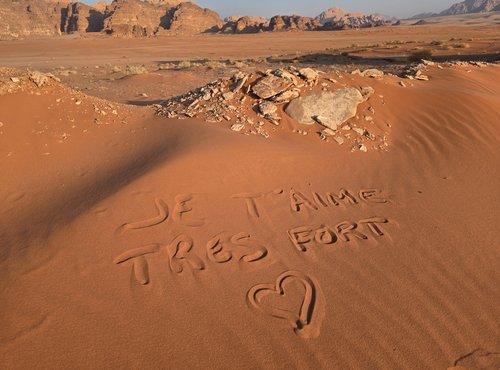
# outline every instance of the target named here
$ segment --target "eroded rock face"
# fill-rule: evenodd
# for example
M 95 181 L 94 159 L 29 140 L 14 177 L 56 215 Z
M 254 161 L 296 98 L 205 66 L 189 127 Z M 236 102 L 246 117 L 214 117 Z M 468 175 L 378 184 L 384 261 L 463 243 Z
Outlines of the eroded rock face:
M 77 2 L 68 5 L 66 9 L 62 9 L 61 31 L 65 33 L 82 32 L 101 32 L 104 26 L 104 12 L 82 3 Z
M 377 27 L 391 22 L 380 16 L 372 14 L 354 13 L 350 13 L 340 8 L 333 7 L 323 12 L 314 19 L 322 24 L 324 30 L 334 30 L 358 28 Z
M 260 17 L 245 16 L 235 19 L 231 17 L 226 18 L 227 23 L 223 26 L 222 31 L 224 33 L 257 33 L 262 31 L 268 27 L 269 22 L 266 18 Z
M 321 28 L 321 24 L 313 18 L 294 15 L 295 16 L 278 16 L 272 17 L 269 23 L 267 30 L 270 31 L 290 31 L 294 30 L 305 31 L 311 31 L 316 29 Z
M 340 125 L 356 115 L 357 107 L 364 99 L 360 92 L 356 88 L 349 87 L 327 92 L 321 92 L 298 98 L 290 102 L 285 111 L 292 119 L 302 124 L 311 125 L 317 122 L 333 130 L 337 130 Z
M 109 34 L 120 37 L 137 37 L 150 36 L 154 34 L 158 28 L 169 7 L 167 6 L 159 6 L 137 0 L 114 0 L 112 4 L 107 9 L 107 16 L 104 20 L 104 31 Z
M 61 10 L 67 7 L 67 2 L 62 2 L 42 0 L 0 0 L 0 39 L 12 39 L 33 36 L 52 36 L 61 34 Z
M 184 2 L 170 10 L 161 25 L 163 28 L 175 33 L 192 34 L 211 32 L 217 32 L 223 27 L 224 23 L 217 13 L 209 9 L 202 8 L 191 2 Z

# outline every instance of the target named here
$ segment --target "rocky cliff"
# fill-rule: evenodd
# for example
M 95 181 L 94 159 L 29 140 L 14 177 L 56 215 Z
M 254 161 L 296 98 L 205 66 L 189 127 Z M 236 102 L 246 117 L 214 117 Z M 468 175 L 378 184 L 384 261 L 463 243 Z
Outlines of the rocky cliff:
M 170 9 L 162 21 L 161 27 L 171 33 L 193 34 L 209 32 L 218 32 L 224 25 L 224 23 L 217 13 L 209 9 L 202 8 L 191 2 L 183 2 L 175 7 Z
M 339 8 L 332 8 L 323 12 L 315 18 L 305 17 L 297 15 L 287 16 L 274 16 L 268 21 L 259 17 L 232 17 L 226 18 L 227 22 L 221 30 L 225 33 L 248 33 L 265 32 L 294 31 L 311 31 L 334 30 L 375 27 L 390 24 L 391 20 L 381 16 L 372 14 L 368 15 L 361 13 L 351 13 Z
M 351 13 L 347 12 L 343 9 L 334 7 L 322 12 L 315 20 L 322 24 L 324 30 L 352 29 L 355 28 L 364 28 L 381 26 L 391 22 L 385 18 L 375 14 Z
M 67 2 L 61 2 L 42 0 L 0 0 L 0 39 L 4 39 L 21 38 L 31 36 L 49 36 L 61 34 L 61 11 L 67 7 Z
M 462 2 L 454 4 L 449 8 L 440 13 L 441 16 L 446 15 L 454 15 L 472 13 L 478 13 L 494 11 L 500 11 L 500 0 L 467 0 Z
M 449 8 L 439 13 L 422 13 L 414 16 L 408 19 L 418 19 L 434 17 L 474 13 L 481 13 L 495 11 L 500 11 L 500 0 L 468 0 L 454 4 Z

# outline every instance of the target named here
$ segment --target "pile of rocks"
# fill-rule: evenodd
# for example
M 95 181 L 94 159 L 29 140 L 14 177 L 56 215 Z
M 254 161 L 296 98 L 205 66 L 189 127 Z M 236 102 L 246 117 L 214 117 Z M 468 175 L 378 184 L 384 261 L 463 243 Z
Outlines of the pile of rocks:
M 173 98 L 155 106 L 158 114 L 166 117 L 182 119 L 197 117 L 207 122 L 227 122 L 233 131 L 249 134 L 258 134 L 268 138 L 270 130 L 275 130 L 285 117 L 293 124 L 305 129 L 293 130 L 303 135 L 309 134 L 307 128 L 319 128 L 318 135 L 322 140 L 327 141 L 331 138 L 339 144 L 343 144 L 346 140 L 354 143 L 356 149 L 365 150 L 364 140 L 377 141 L 381 148 L 385 148 L 387 139 L 384 135 L 376 136 L 365 128 L 354 126 L 346 122 L 357 115 L 358 105 L 366 101 L 374 93 L 374 89 L 368 86 L 358 89 L 350 86 L 334 87 L 337 81 L 311 68 L 298 69 L 290 65 L 290 67 L 248 74 L 240 71 L 229 78 L 220 79 L 178 97 Z M 374 117 L 366 117 L 365 121 L 372 123 Z M 373 115 L 374 111 L 370 106 L 370 111 Z

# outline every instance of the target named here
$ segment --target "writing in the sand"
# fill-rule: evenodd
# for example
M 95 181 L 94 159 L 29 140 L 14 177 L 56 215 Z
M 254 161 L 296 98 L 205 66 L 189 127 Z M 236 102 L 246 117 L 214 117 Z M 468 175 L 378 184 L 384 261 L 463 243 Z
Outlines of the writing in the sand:
M 354 206 L 364 203 L 371 204 L 385 204 L 390 202 L 384 195 L 382 191 L 378 189 L 363 189 L 356 192 L 354 191 L 342 188 L 337 192 L 327 192 L 323 193 L 315 191 L 312 191 L 308 194 L 292 188 L 286 195 L 283 189 L 257 193 L 253 192 L 234 194 L 232 198 L 237 199 L 241 199 L 246 210 L 249 216 L 253 218 L 259 218 L 261 214 L 262 210 L 266 208 L 266 201 L 271 196 L 286 196 L 284 201 L 289 202 L 291 213 L 299 213 L 308 210 L 313 212 L 322 209 L 333 209 L 340 206 L 345 206 L 349 205 Z
M 385 232 L 382 228 L 382 224 L 388 224 L 390 220 L 380 217 L 373 217 L 361 220 L 356 222 L 352 221 L 345 221 L 332 225 L 309 225 L 294 227 L 288 231 L 289 238 L 297 250 L 305 253 L 312 245 L 330 245 L 339 242 L 350 242 L 355 239 L 360 240 L 367 240 L 370 236 L 374 238 L 385 236 Z
M 150 261 L 154 259 L 168 266 L 168 270 L 173 274 L 181 274 L 186 271 L 196 274 L 201 273 L 211 266 L 215 268 L 227 264 L 237 265 L 241 269 L 252 269 L 270 266 L 276 256 L 271 249 L 248 232 L 220 232 L 204 240 L 195 240 L 192 236 L 185 233 L 178 234 L 166 243 L 152 243 L 136 247 L 123 252 L 114 259 L 115 264 L 131 265 L 133 275 L 139 284 L 145 285 L 150 282 Z M 299 271 L 288 270 L 283 272 L 271 283 L 258 283 L 247 291 L 247 305 L 258 313 L 286 321 L 296 334 L 304 338 L 312 338 L 319 335 L 321 322 L 324 316 L 324 303 L 319 286 L 314 278 Z M 249 218 L 255 221 L 260 219 L 262 214 L 270 209 L 275 212 L 276 200 L 288 203 L 287 208 L 292 215 L 311 214 L 322 217 L 326 215 L 319 210 L 340 209 L 344 207 L 356 207 L 362 204 L 373 205 L 391 203 L 381 190 L 372 188 L 355 191 L 342 188 L 335 192 L 323 192 L 311 191 L 307 193 L 292 188 L 286 194 L 283 188 L 261 193 L 249 192 L 235 194 L 230 197 L 240 201 Z M 292 227 L 287 230 L 288 241 L 295 250 L 302 254 L 317 246 L 327 246 L 347 244 L 381 238 L 387 235 L 387 229 L 391 223 L 386 217 L 373 216 L 355 221 L 347 219 L 341 221 L 307 224 Z M 209 225 L 196 207 L 195 197 L 191 194 L 180 194 L 175 197 L 171 207 L 161 198 L 154 198 L 156 213 L 150 217 L 140 220 L 122 224 L 118 230 L 129 233 L 157 227 L 171 219 L 175 225 L 192 228 L 205 228 Z M 273 307 L 265 298 L 274 295 L 284 296 L 290 281 L 303 286 L 304 293 L 298 310 L 282 307 Z M 274 203 L 267 203 L 272 196 Z
M 123 253 L 114 259 L 114 264 L 121 264 L 127 262 L 132 262 L 133 270 L 137 282 L 144 285 L 150 282 L 148 261 L 146 257 L 150 255 L 156 255 L 161 258 L 166 255 L 170 270 L 174 273 L 181 274 L 187 267 L 193 271 L 202 271 L 206 269 L 206 264 L 203 258 L 193 252 L 195 242 L 191 236 L 184 234 L 180 234 L 173 239 L 169 244 L 163 245 L 158 243 L 154 243 L 134 248 Z M 206 242 L 205 247 L 206 257 L 209 262 L 218 264 L 233 261 L 238 261 L 238 263 L 254 263 L 266 257 L 268 253 L 267 248 L 261 243 L 252 238 L 248 233 L 242 232 L 232 235 L 224 232 L 216 235 Z

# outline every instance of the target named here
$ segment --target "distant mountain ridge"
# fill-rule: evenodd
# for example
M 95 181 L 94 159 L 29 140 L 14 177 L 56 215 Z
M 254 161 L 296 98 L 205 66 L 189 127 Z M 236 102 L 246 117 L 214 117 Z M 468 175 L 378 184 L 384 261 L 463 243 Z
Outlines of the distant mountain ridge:
M 418 19 L 434 17 L 475 13 L 481 13 L 495 11 L 500 11 L 500 0 L 466 0 L 461 2 L 454 4 L 449 8 L 439 13 L 422 13 L 414 16 L 409 19 Z

